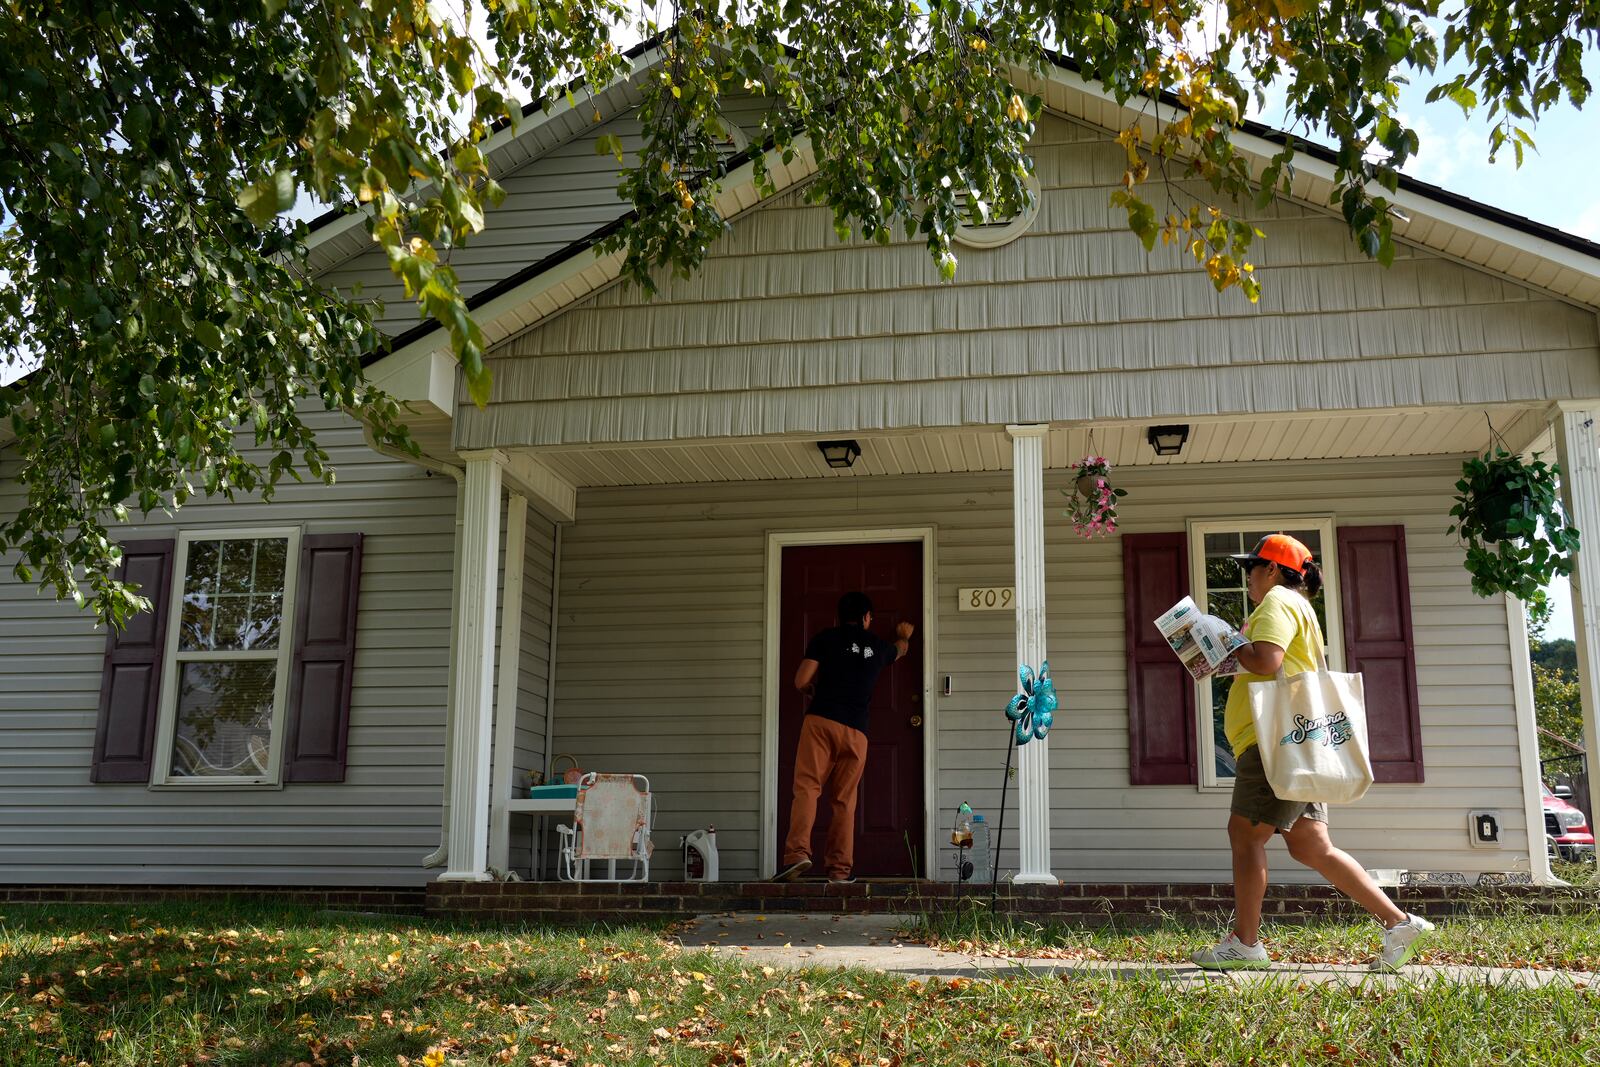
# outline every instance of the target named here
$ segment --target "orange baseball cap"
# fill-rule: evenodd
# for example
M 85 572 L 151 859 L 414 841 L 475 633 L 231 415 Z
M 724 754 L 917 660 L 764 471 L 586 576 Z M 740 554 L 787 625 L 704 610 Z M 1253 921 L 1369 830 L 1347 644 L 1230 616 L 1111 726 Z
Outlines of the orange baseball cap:
M 1253 563 L 1259 561 L 1273 562 L 1299 573 L 1303 572 L 1306 564 L 1312 561 L 1312 553 L 1302 542 L 1285 534 L 1278 533 L 1262 537 L 1252 552 L 1231 554 L 1231 558 L 1247 568 Z

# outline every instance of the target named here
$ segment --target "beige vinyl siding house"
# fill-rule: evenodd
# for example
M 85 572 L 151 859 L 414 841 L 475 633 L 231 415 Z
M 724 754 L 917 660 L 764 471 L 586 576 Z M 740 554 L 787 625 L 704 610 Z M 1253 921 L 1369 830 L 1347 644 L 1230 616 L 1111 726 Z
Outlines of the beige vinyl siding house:
M 754 876 L 760 867 L 760 789 L 782 785 L 762 782 L 761 716 L 767 535 L 771 530 L 935 528 L 936 633 L 929 637 L 935 677 L 950 676 L 952 693 L 932 703 L 930 740 L 936 747 L 936 827 L 945 831 L 961 801 L 996 817 L 1008 733 L 1001 711 L 1014 690 L 1011 615 L 957 611 L 957 588 L 1011 584 L 1011 487 L 1004 474 L 968 474 L 587 490 L 563 546 L 563 626 L 558 658 L 557 749 L 574 753 L 585 767 L 644 772 L 658 793 L 663 839 L 714 822 L 725 871 Z M 1333 514 L 1341 524 L 1405 523 L 1413 590 L 1426 783 L 1376 786 L 1360 804 L 1333 812 L 1337 838 L 1369 867 L 1477 872 L 1526 865 L 1528 848 L 1511 669 L 1512 646 L 1504 604 L 1475 597 L 1439 516 L 1447 511 L 1460 464 L 1449 458 L 1284 464 L 1262 485 L 1257 464 L 1147 467 L 1127 475 L 1126 531 L 1182 530 L 1190 520 Z M 1085 541 L 1054 516 L 1065 474 L 1047 477 L 1046 568 L 1050 662 L 1062 704 L 1050 739 L 1051 842 L 1058 876 L 1076 881 L 1227 880 L 1226 789 L 1130 785 L 1121 552 L 1116 538 Z M 1482 807 L 1508 815 L 1504 848 L 1491 852 L 1468 845 L 1465 813 Z M 1001 865 L 1016 869 L 1014 850 L 1007 848 Z
M 13 883 L 309 884 L 314 885 L 418 884 L 426 878 L 417 861 L 438 845 L 444 709 L 448 673 L 454 486 L 413 466 L 378 456 L 364 445 L 360 427 L 342 416 L 321 415 L 313 421 L 340 474 L 336 487 L 286 482 L 270 505 L 250 500 L 202 502 L 183 508 L 175 521 L 142 522 L 129 539 L 238 528 L 295 527 L 310 533 L 365 533 L 346 776 L 341 783 L 292 783 L 281 788 L 157 788 L 90 781 L 107 634 L 84 613 L 6 575 L 0 591 L 0 846 L 7 856 L 0 878 Z M 15 484 L 0 485 L 0 506 L 9 512 L 20 504 Z
M 1331 658 L 1364 654 L 1368 612 L 1341 594 L 1386 589 L 1403 636 L 1384 663 L 1383 713 L 1416 738 L 1364 800 L 1333 813 L 1336 838 L 1368 867 L 1547 877 L 1522 606 L 1474 596 L 1447 518 L 1461 461 L 1501 433 L 1514 449 L 1562 450 L 1574 514 L 1600 531 L 1600 458 L 1589 414 L 1600 407 L 1600 248 L 1408 182 L 1395 266 L 1366 261 L 1324 202 L 1329 168 L 1306 152 L 1291 197 L 1261 216 L 1261 303 L 1222 293 L 1171 249 L 1146 253 L 1108 202 L 1125 160 L 1112 131 L 1136 119 L 1066 71 L 1048 77 L 1035 151 L 1041 207 L 1017 239 L 993 249 L 963 248 L 957 281 L 944 285 L 921 244 L 839 243 L 828 211 L 803 202 L 810 154 L 773 166 L 780 193 L 761 201 L 737 144 L 719 203 L 734 223 L 700 271 L 645 301 L 589 243 L 618 215 L 614 161 L 592 149 L 599 132 L 626 131 L 652 56 L 639 53 L 635 78 L 601 92 L 602 124 L 561 104 L 490 146 L 509 199 L 459 259 L 487 338 L 495 388 L 484 409 L 467 402 L 441 338 L 391 299 L 384 323 L 401 337 L 368 373 L 407 404 L 424 454 L 413 462 L 373 452 L 344 417 L 325 417 L 340 482 L 284 488 L 277 503 L 201 503 L 129 535 L 275 527 L 364 535 L 344 780 L 191 790 L 92 781 L 106 634 L 8 576 L 0 580 L 0 839 L 12 850 L 5 881 L 416 885 L 435 877 L 476 881 L 504 863 L 530 877 L 530 821 L 506 810 L 531 772 L 568 753 L 585 769 L 648 775 L 657 813 L 653 878 L 679 877 L 678 835 L 715 824 L 724 880 L 772 874 L 787 780 L 781 732 L 801 710 L 785 693 L 799 653 L 784 625 L 792 549 L 821 546 L 845 562 L 879 542 L 915 543 L 920 568 L 896 573 L 917 599 L 920 676 L 904 678 L 906 763 L 878 762 L 878 776 L 910 774 L 884 832 L 903 828 L 895 862 L 917 876 L 949 877 L 945 830 L 962 800 L 997 819 L 1017 664 L 1049 657 L 1062 703 L 1049 741 L 1024 748 L 1008 796 L 1002 868 L 1032 881 L 1211 881 L 1227 877 L 1227 770 L 1199 687 L 1153 688 L 1140 657 L 1143 547 L 1158 539 L 1181 565 L 1148 595 L 1206 595 L 1207 535 L 1309 526 L 1321 531 Z M 1126 496 L 1116 536 L 1083 540 L 1060 515 L 1078 458 L 1107 455 Z M 383 295 L 389 276 L 354 222 L 319 226 L 312 256 L 328 282 Z M 1388 580 L 1345 558 L 1345 535 L 1375 529 L 1398 554 Z M 1014 610 L 963 611 L 958 589 L 1011 589 Z M 1159 423 L 1188 427 L 1180 454 L 1156 456 L 1146 432 Z M 853 439 L 861 455 L 847 470 L 824 464 L 818 441 Z M 1499 841 L 1473 845 L 1469 813 L 1498 813 Z M 759 127 L 759 101 L 739 103 L 742 128 Z

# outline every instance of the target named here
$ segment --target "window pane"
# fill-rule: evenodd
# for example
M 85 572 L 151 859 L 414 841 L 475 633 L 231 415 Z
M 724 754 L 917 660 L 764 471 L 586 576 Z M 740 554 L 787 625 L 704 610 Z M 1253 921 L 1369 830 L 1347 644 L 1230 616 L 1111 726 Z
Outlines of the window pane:
M 212 647 L 212 632 L 215 610 L 215 596 L 204 592 L 185 592 L 183 600 L 180 627 L 180 649 L 186 650 L 205 649 Z
M 276 663 L 257 661 L 183 663 L 180 675 L 170 774 L 174 777 L 258 776 L 266 774 L 270 747 Z
M 214 593 L 216 589 L 220 541 L 197 541 L 190 544 L 188 553 L 187 572 L 184 585 L 186 597 L 190 594 Z
M 280 635 L 288 538 L 195 541 L 189 547 L 179 645 L 183 651 L 221 651 L 277 648 Z
M 224 594 L 248 594 L 252 590 L 256 541 L 238 540 L 223 541 L 220 591 Z
M 1212 727 L 1213 753 L 1215 761 L 1215 774 L 1218 780 L 1235 777 L 1235 758 L 1223 729 L 1224 711 L 1231 684 L 1228 680 L 1212 683 Z
M 1208 595 L 1207 612 L 1223 619 L 1236 628 L 1242 627 L 1246 614 L 1246 595 L 1241 592 L 1213 592 Z
M 254 543 L 256 548 L 254 593 L 263 593 L 282 589 L 285 577 L 285 563 L 287 555 L 287 539 L 283 538 L 262 539 Z
M 1228 555 L 1206 558 L 1205 581 L 1207 590 L 1243 588 L 1241 584 L 1243 573 L 1242 568 Z
M 277 648 L 282 612 L 282 595 L 277 593 L 266 596 L 256 596 L 251 599 L 249 616 L 250 626 L 239 648 Z
M 1204 535 L 1204 543 L 1206 556 L 1224 555 L 1244 551 L 1241 543 L 1243 539 L 1239 533 L 1230 532 L 1228 533 L 1212 533 Z

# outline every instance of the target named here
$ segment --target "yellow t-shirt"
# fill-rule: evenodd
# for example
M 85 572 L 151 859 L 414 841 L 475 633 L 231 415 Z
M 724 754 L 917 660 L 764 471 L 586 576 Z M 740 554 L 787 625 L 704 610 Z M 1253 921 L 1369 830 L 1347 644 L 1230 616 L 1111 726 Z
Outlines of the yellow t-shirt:
M 1282 586 L 1276 586 L 1270 590 L 1246 622 L 1243 632 L 1252 642 L 1263 641 L 1284 648 L 1283 673 L 1290 676 L 1314 670 L 1316 666 L 1316 647 L 1312 641 L 1325 648 L 1325 642 L 1314 612 L 1303 594 Z M 1224 712 L 1224 730 L 1236 758 L 1257 741 L 1247 686 L 1252 682 L 1271 681 L 1274 676 L 1244 673 L 1234 677 Z

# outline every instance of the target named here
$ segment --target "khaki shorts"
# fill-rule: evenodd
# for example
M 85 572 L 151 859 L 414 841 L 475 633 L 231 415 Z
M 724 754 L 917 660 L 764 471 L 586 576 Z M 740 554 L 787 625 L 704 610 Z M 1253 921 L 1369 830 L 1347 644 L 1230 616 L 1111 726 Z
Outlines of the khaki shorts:
M 1276 827 L 1280 832 L 1290 830 L 1302 817 L 1328 824 L 1328 811 L 1324 804 L 1280 800 L 1276 795 L 1267 780 L 1258 746 L 1252 744 L 1237 759 L 1234 785 L 1230 811 L 1256 824 L 1267 823 Z

